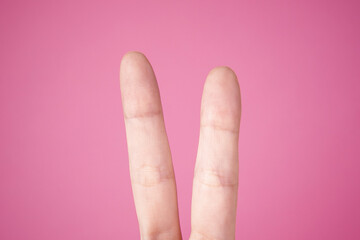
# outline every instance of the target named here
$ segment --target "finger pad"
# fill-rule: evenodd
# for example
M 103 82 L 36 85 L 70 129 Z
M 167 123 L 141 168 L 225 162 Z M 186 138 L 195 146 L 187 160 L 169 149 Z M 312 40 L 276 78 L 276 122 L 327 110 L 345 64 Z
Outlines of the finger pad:
M 210 126 L 232 131 L 238 131 L 239 127 L 241 111 L 241 102 L 239 84 L 235 73 L 229 67 L 217 67 L 212 69 L 208 75 L 205 84 L 202 98 L 201 117 L 201 124 L 204 126 Z
M 145 55 L 139 52 L 127 52 L 122 59 L 120 69 L 120 85 L 125 117 L 138 117 L 161 112 L 161 107 L 159 91 L 155 75 L 151 66 Z

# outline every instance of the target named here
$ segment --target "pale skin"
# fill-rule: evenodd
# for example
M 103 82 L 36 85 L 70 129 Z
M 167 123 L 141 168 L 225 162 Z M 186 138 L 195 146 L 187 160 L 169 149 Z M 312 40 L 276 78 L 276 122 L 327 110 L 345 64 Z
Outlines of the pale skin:
M 127 140 L 131 181 L 137 217 L 139 224 L 141 240 L 177 240 L 182 239 L 179 220 L 176 185 L 171 154 L 166 133 L 162 107 L 158 85 L 154 72 L 147 58 L 141 52 L 129 52 L 122 57 L 120 69 L 120 84 Z M 210 70 L 204 85 L 201 103 L 200 135 L 193 181 L 193 190 L 191 212 L 191 231 L 190 240 L 235 240 L 235 230 L 238 184 L 238 144 L 241 109 L 240 89 L 236 75 L 229 67 L 221 66 Z

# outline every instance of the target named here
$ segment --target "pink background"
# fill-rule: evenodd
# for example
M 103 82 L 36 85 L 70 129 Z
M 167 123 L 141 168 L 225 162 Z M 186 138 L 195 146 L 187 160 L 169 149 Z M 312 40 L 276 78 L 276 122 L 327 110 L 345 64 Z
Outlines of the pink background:
M 181 223 L 185 240 L 190 234 L 190 208 L 192 177 L 199 133 L 199 111 L 203 84 L 208 71 L 216 65 L 230 65 L 238 75 L 242 93 L 243 109 L 240 138 L 240 179 L 237 226 L 237 239 L 257 240 L 276 239 L 360 239 L 360 5 L 358 1 L 252 1 L 126 1 L 0 1 L 0 240 L 138 239 L 138 229 L 129 178 L 126 143 L 121 107 L 118 75 L 121 56 L 129 50 L 143 51 L 152 63 L 158 78 L 177 180 Z

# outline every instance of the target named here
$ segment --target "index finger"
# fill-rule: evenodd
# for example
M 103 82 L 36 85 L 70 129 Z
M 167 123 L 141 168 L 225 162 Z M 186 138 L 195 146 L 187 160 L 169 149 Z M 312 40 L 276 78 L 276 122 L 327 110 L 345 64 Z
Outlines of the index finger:
M 235 239 L 235 228 L 238 182 L 238 145 L 239 129 L 241 110 L 240 91 L 236 75 L 229 67 L 217 67 L 210 72 L 205 83 L 202 99 L 201 108 L 201 121 L 199 143 L 194 175 L 191 217 L 191 240 L 210 239 Z
M 181 239 L 177 203 L 176 185 L 169 146 L 165 128 L 159 91 L 156 79 L 152 68 L 149 62 L 145 56 L 138 52 L 130 52 L 125 55 L 122 60 L 120 70 L 120 82 L 128 148 L 130 172 L 133 193 L 140 230 L 141 235 L 141 239 Z

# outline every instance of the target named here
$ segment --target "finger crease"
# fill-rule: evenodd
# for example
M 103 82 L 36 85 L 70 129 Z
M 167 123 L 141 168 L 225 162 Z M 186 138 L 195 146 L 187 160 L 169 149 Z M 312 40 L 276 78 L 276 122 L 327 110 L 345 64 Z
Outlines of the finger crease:
M 219 171 L 204 169 L 200 169 L 202 170 L 196 170 L 194 175 L 194 179 L 207 186 L 212 187 L 237 187 L 238 183 L 238 179 L 237 177 L 233 177 L 232 174 L 225 174 L 219 173 Z
M 133 173 L 131 177 L 132 183 L 140 185 L 146 187 L 152 187 L 171 180 L 174 180 L 174 172 L 172 168 L 164 167 L 157 167 L 145 165 L 133 170 Z

